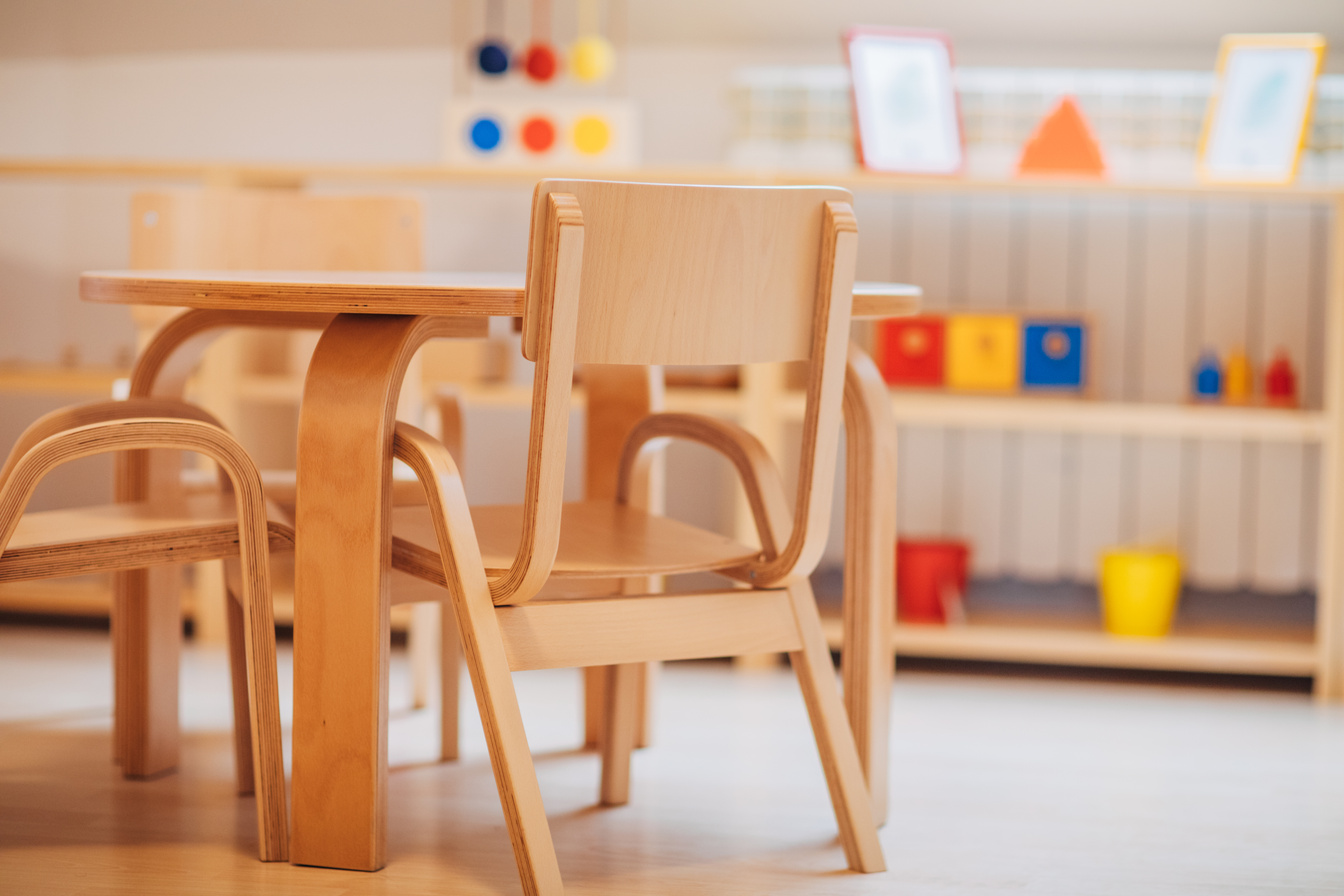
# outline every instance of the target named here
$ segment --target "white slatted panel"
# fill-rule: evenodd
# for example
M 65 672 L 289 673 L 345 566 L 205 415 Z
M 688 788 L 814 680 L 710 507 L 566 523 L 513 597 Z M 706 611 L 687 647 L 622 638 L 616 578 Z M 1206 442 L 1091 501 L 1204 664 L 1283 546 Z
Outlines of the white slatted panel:
M 1178 547 L 1188 554 L 1188 545 L 1181 539 L 1181 492 L 1182 442 L 1173 438 L 1143 437 L 1136 440 L 1136 483 L 1133 489 L 1133 529 L 1124 540 L 1137 544 Z
M 1138 323 L 1127 347 L 1128 362 L 1137 367 L 1137 376 L 1131 366 L 1130 379 L 1137 391 L 1128 398 L 1146 401 L 1181 402 L 1188 396 L 1189 368 L 1186 356 L 1186 327 L 1190 280 L 1189 238 L 1190 232 L 1189 201 L 1182 199 L 1153 199 L 1145 203 L 1140 251 L 1142 268 L 1139 296 L 1131 296 Z
M 1297 366 L 1300 378 L 1308 376 L 1306 363 L 1310 341 L 1313 279 L 1322 280 L 1321 260 L 1313 258 L 1314 211 L 1310 205 L 1269 205 L 1262 208 L 1262 281 L 1252 286 L 1260 291 L 1252 323 L 1257 374 L 1262 376 L 1265 365 L 1278 349 L 1286 350 Z M 1308 539 L 1315 543 L 1316 515 L 1304 513 L 1303 495 L 1308 469 L 1306 446 L 1290 444 L 1262 444 L 1259 448 L 1252 472 L 1257 511 L 1252 515 L 1253 537 L 1246 585 L 1264 591 L 1291 591 L 1313 586 L 1315 579 L 1315 560 L 1302 548 Z M 1313 388 L 1303 389 L 1310 403 Z
M 899 438 L 898 493 L 898 531 L 906 535 L 929 537 L 945 535 L 946 516 L 944 492 L 946 452 L 943 429 L 901 427 Z M 952 199 L 943 196 L 919 195 L 908 200 L 907 225 L 909 252 L 905 268 L 910 281 L 921 286 L 924 292 L 924 305 L 930 309 L 945 309 L 949 301 L 952 264 L 954 212 Z
M 1064 574 L 1061 540 L 1063 529 L 1064 491 L 1064 435 L 1055 433 L 1028 433 L 1021 436 L 1015 469 L 1019 484 L 1015 517 L 1018 545 L 1015 570 L 1023 579 L 1056 580 Z M 1069 295 L 1074 256 L 1082 236 L 1076 233 L 1071 199 L 1062 196 L 1034 197 L 1027 206 L 1023 222 L 1023 289 L 1015 304 L 1026 311 L 1066 311 L 1079 299 Z
M 1076 471 L 1076 504 L 1072 518 L 1075 522 L 1072 577 L 1080 581 L 1090 581 L 1096 577 L 1098 556 L 1106 549 L 1121 544 L 1129 535 L 1122 530 L 1125 517 L 1124 491 L 1126 481 L 1123 448 L 1124 440 L 1115 437 L 1090 435 L 1079 438 Z
M 1250 351 L 1249 310 L 1261 245 L 1252 241 L 1256 210 L 1244 203 L 1220 201 L 1192 208 L 1192 277 L 1185 367 L 1189 371 L 1201 351 L 1213 350 L 1225 364 L 1231 350 Z M 1188 507 L 1189 531 L 1183 533 L 1188 547 L 1185 570 L 1188 582 L 1203 588 L 1233 589 L 1246 579 L 1248 541 L 1253 540 L 1254 531 L 1244 524 L 1242 512 L 1255 501 L 1245 487 L 1244 458 L 1247 446 L 1240 443 L 1202 440 L 1193 446 L 1192 493 Z
M 1215 589 L 1234 589 L 1244 581 L 1243 524 L 1243 454 L 1246 446 L 1238 442 L 1202 440 L 1192 447 L 1195 456 L 1190 521 L 1182 534 L 1187 545 L 1185 571 L 1188 581 L 1201 587 Z
M 966 540 L 972 547 L 972 568 L 975 575 L 988 577 L 1005 575 L 1005 475 L 1004 435 L 1001 431 L 973 430 L 961 434 L 956 461 L 961 477 L 961 488 L 956 491 L 949 528 L 951 533 Z M 963 306 L 988 309 L 1008 307 L 1012 288 L 1015 210 L 1012 197 L 1006 195 L 968 196 L 962 207 L 966 249 Z
M 945 534 L 944 484 L 945 434 L 943 428 L 932 428 L 901 426 L 898 430 L 898 450 L 897 497 L 898 531 L 901 535 L 920 537 L 937 537 Z

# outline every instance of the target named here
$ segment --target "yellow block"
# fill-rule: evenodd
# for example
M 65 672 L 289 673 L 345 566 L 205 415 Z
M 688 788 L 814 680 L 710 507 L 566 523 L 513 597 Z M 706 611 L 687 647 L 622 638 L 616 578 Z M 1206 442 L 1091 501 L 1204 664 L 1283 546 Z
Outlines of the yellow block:
M 1012 392 L 1018 390 L 1020 379 L 1021 326 L 1017 317 L 1010 314 L 953 314 L 948 317 L 946 328 L 946 384 L 948 388 L 962 390 Z

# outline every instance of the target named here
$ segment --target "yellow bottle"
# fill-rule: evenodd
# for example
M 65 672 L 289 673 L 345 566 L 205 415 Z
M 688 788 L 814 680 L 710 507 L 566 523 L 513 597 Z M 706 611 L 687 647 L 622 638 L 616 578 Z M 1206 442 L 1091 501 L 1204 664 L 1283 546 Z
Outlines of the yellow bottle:
M 1245 352 L 1239 349 L 1234 349 L 1228 355 L 1224 370 L 1224 400 L 1230 404 L 1244 404 L 1250 401 L 1253 385 L 1253 372 L 1251 364 Z

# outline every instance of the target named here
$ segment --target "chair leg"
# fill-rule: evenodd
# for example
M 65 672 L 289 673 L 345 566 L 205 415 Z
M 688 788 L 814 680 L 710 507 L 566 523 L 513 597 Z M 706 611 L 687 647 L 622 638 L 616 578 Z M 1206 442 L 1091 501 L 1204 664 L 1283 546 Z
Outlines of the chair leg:
M 226 560 L 226 575 L 232 590 L 241 597 L 239 611 L 246 665 L 250 730 L 252 734 L 252 764 L 257 806 L 260 857 L 262 861 L 288 861 L 289 839 L 275 647 L 275 633 L 268 571 L 265 567 L 265 552 L 258 551 L 261 562 L 251 577 L 243 575 L 238 560 Z M 243 533 L 243 543 L 257 536 Z
M 407 643 L 410 665 L 413 709 L 422 709 L 428 706 L 430 698 L 430 685 L 436 647 L 438 623 L 438 606 L 430 603 L 416 603 L 411 606 L 411 616 L 407 633 Z
M 498 790 L 523 887 L 526 896 L 560 896 L 563 886 L 519 707 L 498 624 L 483 573 L 474 592 L 454 600 L 463 648 L 483 726 Z
M 645 664 L 637 663 L 603 667 L 607 680 L 603 690 L 605 699 L 604 716 L 605 729 L 601 740 L 602 770 L 600 790 L 600 803 L 606 806 L 625 805 L 629 799 L 631 753 L 636 743 L 642 712 L 640 697 L 645 680 Z
M 441 719 L 441 746 L 440 757 L 442 761 L 452 761 L 459 758 L 460 744 L 459 722 L 460 716 L 460 681 L 462 665 L 462 648 L 456 616 L 451 606 L 440 604 L 439 609 L 439 656 Z
M 243 613 L 238 593 L 235 589 L 234 576 L 226 572 L 228 583 L 225 596 L 228 651 L 233 703 L 233 728 L 237 790 L 240 796 L 254 793 L 251 716 L 248 693 L 247 655 Z M 236 567 L 238 561 L 226 561 Z
M 852 870 L 864 872 L 884 871 L 885 867 L 870 798 L 853 738 L 836 683 L 836 674 L 824 636 L 811 587 L 804 581 L 790 586 L 788 590 L 803 646 L 801 650 L 790 653 L 790 660 L 798 679 L 813 728 L 848 864 Z

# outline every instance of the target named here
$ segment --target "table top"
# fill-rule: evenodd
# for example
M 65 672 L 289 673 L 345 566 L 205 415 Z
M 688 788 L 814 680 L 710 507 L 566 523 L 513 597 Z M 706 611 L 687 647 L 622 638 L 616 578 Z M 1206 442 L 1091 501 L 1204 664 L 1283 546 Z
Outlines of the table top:
M 433 272 L 180 271 L 126 270 L 87 272 L 80 277 L 80 295 L 83 300 L 98 303 L 172 306 L 208 309 L 331 313 L 446 314 L 476 316 L 520 316 L 523 310 L 524 275 L 516 273 Z M 891 317 L 912 314 L 919 310 L 920 288 L 898 283 L 855 282 L 853 317 Z

